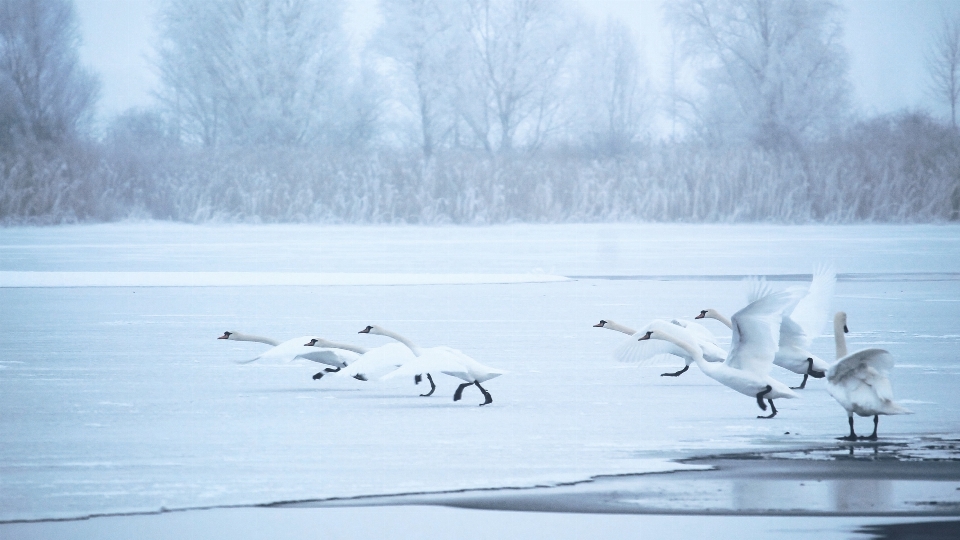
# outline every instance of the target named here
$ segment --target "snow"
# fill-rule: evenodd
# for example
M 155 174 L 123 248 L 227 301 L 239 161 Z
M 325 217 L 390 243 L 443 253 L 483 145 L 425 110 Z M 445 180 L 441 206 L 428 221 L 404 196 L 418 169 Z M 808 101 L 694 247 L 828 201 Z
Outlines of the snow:
M 0 240 L 0 434 L 0 521 L 84 516 L 93 514 L 489 487 L 547 485 L 607 475 L 682 468 L 672 459 L 721 452 L 792 449 L 830 445 L 847 430 L 844 410 L 826 393 L 823 381 L 811 380 L 801 399 L 781 401 L 776 419 L 758 421 L 756 402 L 719 385 L 694 368 L 678 379 L 659 378 L 662 368 L 619 364 L 610 355 L 623 336 L 591 326 L 606 317 L 637 328 L 651 318 L 691 318 L 707 306 L 733 313 L 746 294 L 738 275 L 780 276 L 775 288 L 808 278 L 816 263 L 833 262 L 840 276 L 833 308 L 848 312 L 850 351 L 881 342 L 895 357 L 893 391 L 917 414 L 880 418 L 880 436 L 893 441 L 953 436 L 960 430 L 959 362 L 956 353 L 959 304 L 940 300 L 960 297 L 960 227 L 948 226 L 511 225 L 494 227 L 204 226 L 128 223 L 109 225 L 3 229 Z M 318 365 L 310 362 L 235 364 L 266 350 L 266 345 L 215 340 L 226 329 L 282 339 L 309 334 L 366 346 L 388 343 L 387 338 L 356 334 L 368 324 L 380 324 L 424 346 L 448 345 L 508 374 L 485 383 L 495 402 L 481 409 L 482 395 L 471 387 L 456 404 L 450 397 L 459 381 L 440 375 L 433 398 L 409 381 L 370 383 L 335 377 L 312 380 Z M 832 336 L 815 340 L 814 354 L 833 359 Z M 202 286 L 228 274 L 250 279 L 230 287 Z M 793 386 L 801 377 L 775 368 L 772 375 Z M 75 286 L 84 273 L 105 286 Z M 730 340 L 719 323 L 708 323 L 724 344 Z M 870 420 L 858 418 L 857 431 L 868 431 Z M 320 281 L 284 282 L 306 274 Z M 15 275 L 35 284 L 10 286 Z M 169 282 L 149 287 L 151 275 Z

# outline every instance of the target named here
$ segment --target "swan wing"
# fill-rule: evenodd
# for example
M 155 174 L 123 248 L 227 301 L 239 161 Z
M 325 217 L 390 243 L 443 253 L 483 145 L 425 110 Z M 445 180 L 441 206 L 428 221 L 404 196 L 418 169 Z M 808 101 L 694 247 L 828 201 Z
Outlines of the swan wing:
M 305 347 L 305 349 L 314 349 L 297 354 L 294 358 L 300 358 L 337 367 L 342 367 L 351 364 L 361 356 L 356 353 L 349 351 L 337 349 L 325 349 L 313 347 Z
M 833 268 L 829 266 L 819 266 L 814 272 L 808 292 L 797 304 L 790 314 L 790 318 L 802 329 L 802 333 L 811 341 L 821 335 L 830 317 L 832 300 L 836 283 L 836 274 Z
M 613 355 L 616 360 L 623 363 L 634 363 L 642 366 L 654 364 L 660 355 L 672 355 L 687 359 L 690 355 L 674 344 L 664 340 L 652 339 L 637 341 L 643 334 L 638 333 L 626 339 L 614 350 Z
M 745 279 L 744 282 L 746 289 L 747 304 L 750 304 L 760 299 L 773 293 L 774 291 L 767 281 L 762 277 L 751 276 Z
M 883 349 L 865 349 L 846 356 L 837 361 L 827 372 L 828 388 L 833 387 L 832 393 L 842 404 L 845 400 L 854 408 L 873 414 L 908 414 L 912 412 L 893 401 L 893 391 L 888 375 L 893 366 L 893 356 Z M 841 394 L 837 398 L 837 389 Z
M 780 324 L 779 349 L 797 348 L 804 351 L 808 351 L 812 341 L 811 337 L 806 334 L 801 326 L 796 323 L 790 316 L 783 316 Z
M 449 357 L 445 356 L 424 354 L 381 377 L 381 380 L 389 380 L 407 376 L 411 377 L 419 374 L 428 373 L 442 373 L 459 378 L 463 380 L 472 382 L 473 378 L 465 366 Z
M 865 367 L 870 367 L 871 371 L 880 376 L 887 377 L 894 364 L 893 356 L 887 350 L 871 348 L 855 352 L 840 359 L 830 367 L 827 373 L 827 380 L 833 384 L 842 385 L 843 381 L 852 377 L 864 380 L 866 373 Z M 876 375 L 870 374 L 871 379 Z M 858 374 L 861 370 L 865 373 Z
M 498 376 L 507 373 L 507 371 L 483 364 L 459 350 L 444 346 L 439 346 L 428 349 L 428 355 L 438 355 L 444 358 L 448 358 L 461 364 L 476 378 L 484 380 Z
M 764 375 L 768 374 L 778 349 L 779 333 L 783 310 L 796 302 L 801 293 L 795 290 L 789 290 L 768 294 L 749 304 L 731 317 L 732 326 L 731 347 L 725 364 L 733 368 Z
M 702 345 L 704 342 L 718 345 L 716 336 L 707 328 L 703 325 L 695 322 L 677 319 L 670 320 L 670 322 L 685 329 Z
M 315 337 L 313 336 L 303 336 L 287 340 L 265 351 L 256 357 L 248 360 L 236 362 L 244 364 L 260 360 L 285 361 L 291 361 L 302 354 L 316 352 L 316 348 L 303 345 Z M 342 364 L 338 363 L 329 365 L 341 366 Z
M 338 376 L 355 377 L 364 380 L 371 380 L 378 379 L 400 367 L 416 358 L 408 347 L 400 343 L 389 343 L 382 346 L 371 349 L 348 367 L 337 373 Z

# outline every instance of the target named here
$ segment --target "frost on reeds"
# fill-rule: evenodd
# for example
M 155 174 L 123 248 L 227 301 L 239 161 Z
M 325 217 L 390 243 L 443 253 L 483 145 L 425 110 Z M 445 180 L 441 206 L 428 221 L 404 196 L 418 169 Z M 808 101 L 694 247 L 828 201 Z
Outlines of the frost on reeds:
M 496 155 L 466 150 L 445 150 L 424 161 L 416 152 L 391 149 L 352 150 L 323 148 L 249 147 L 210 150 L 173 145 L 155 146 L 117 142 L 63 147 L 35 146 L 1 154 L 0 221 L 5 224 L 86 222 L 141 218 L 179 221 L 466 224 L 521 222 L 588 222 L 609 221 L 835 223 L 870 222 L 944 222 L 960 219 L 960 143 L 955 133 L 921 115 L 902 115 L 863 122 L 830 140 L 789 150 L 772 151 L 753 147 L 714 147 L 696 143 L 651 143 L 614 157 L 599 157 L 578 151 L 543 150 L 535 154 Z

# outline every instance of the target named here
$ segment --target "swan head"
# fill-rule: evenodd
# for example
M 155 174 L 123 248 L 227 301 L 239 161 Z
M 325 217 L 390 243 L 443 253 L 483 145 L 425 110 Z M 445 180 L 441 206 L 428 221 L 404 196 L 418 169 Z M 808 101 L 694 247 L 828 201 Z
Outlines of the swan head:
M 593 327 L 604 327 L 605 325 L 610 323 L 614 321 L 601 320 L 598 324 L 593 325 Z
M 834 323 L 835 328 L 842 328 L 844 333 L 849 333 L 847 325 L 847 315 L 844 311 L 840 311 L 835 314 Z
M 381 327 L 374 325 L 368 325 L 362 330 L 357 333 L 383 335 L 384 335 Z
M 702 319 L 706 318 L 711 310 L 701 310 L 699 314 L 694 318 L 696 319 Z
M 225 331 L 223 335 L 217 338 L 218 339 L 225 339 L 230 340 L 232 335 L 236 333 L 235 332 L 227 331 Z
M 642 337 L 638 338 L 638 341 L 642 341 L 651 339 L 656 337 L 658 336 L 655 336 L 656 332 L 651 330 L 652 331 L 647 331 Z

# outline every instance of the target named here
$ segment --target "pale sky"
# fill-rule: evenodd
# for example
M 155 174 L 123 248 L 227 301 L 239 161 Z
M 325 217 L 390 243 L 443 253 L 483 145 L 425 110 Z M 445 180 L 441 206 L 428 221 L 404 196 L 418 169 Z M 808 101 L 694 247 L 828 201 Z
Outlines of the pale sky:
M 960 3 L 956 0 L 841 0 L 846 12 L 846 44 L 850 59 L 850 78 L 854 91 L 854 102 L 860 112 L 869 115 L 905 109 L 924 109 L 940 112 L 926 91 L 927 81 L 924 59 L 924 51 L 944 12 L 953 15 L 960 13 Z M 152 103 L 151 92 L 156 83 L 156 77 L 150 66 L 151 48 L 155 38 L 152 21 L 160 0 L 76 0 L 84 42 L 81 52 L 82 62 L 100 74 L 103 90 L 99 109 L 101 120 L 132 107 L 149 107 Z M 577 0 L 587 14 L 601 19 L 609 15 L 622 19 L 633 29 L 644 52 L 648 68 L 655 79 L 665 71 L 663 61 L 667 56 L 669 35 L 661 21 L 660 0 Z M 361 44 L 380 22 L 377 0 L 348 0 L 347 25 L 356 44 Z

